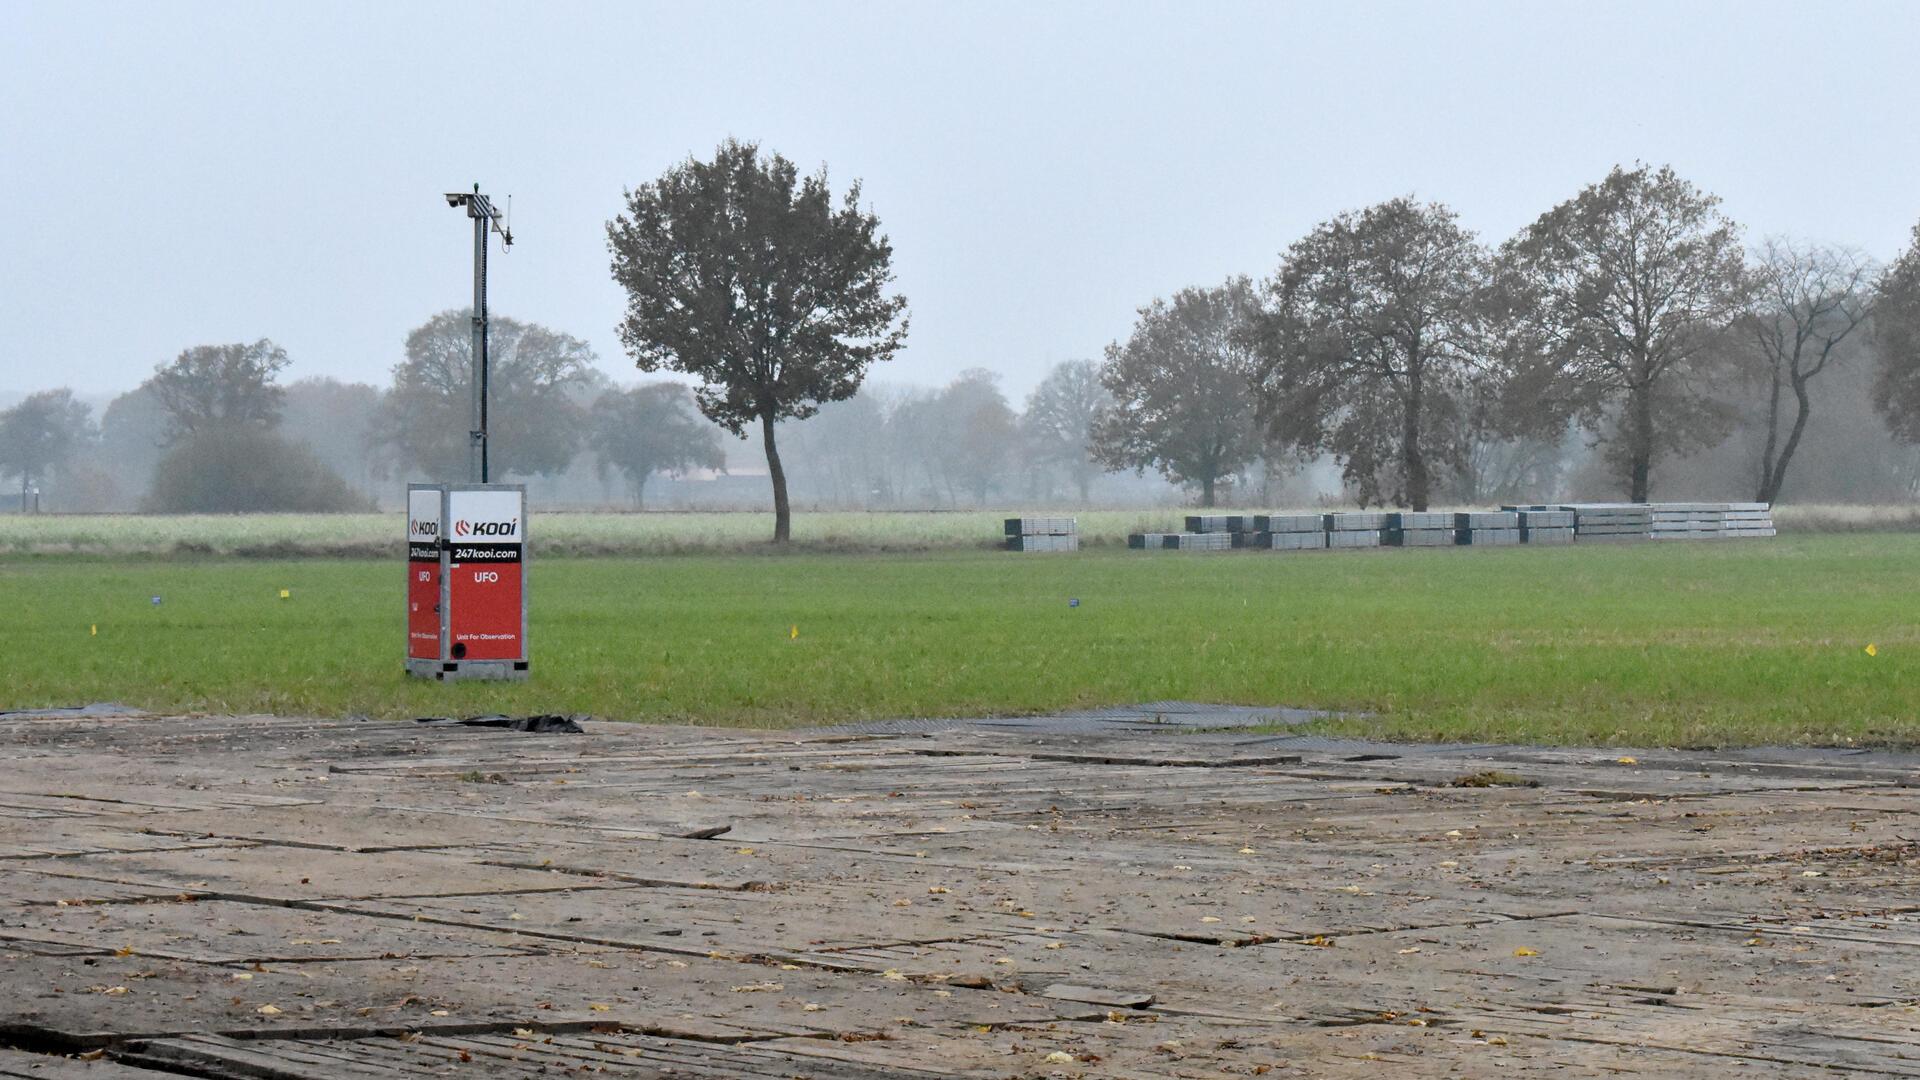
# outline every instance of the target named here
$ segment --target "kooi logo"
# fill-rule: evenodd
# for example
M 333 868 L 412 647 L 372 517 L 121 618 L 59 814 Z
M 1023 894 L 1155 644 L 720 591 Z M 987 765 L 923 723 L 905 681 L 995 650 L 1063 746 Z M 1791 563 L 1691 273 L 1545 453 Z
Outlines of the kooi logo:
M 453 532 L 458 537 L 474 536 L 479 537 L 509 537 L 517 535 L 518 518 L 506 521 L 472 522 L 462 519 L 456 521 Z

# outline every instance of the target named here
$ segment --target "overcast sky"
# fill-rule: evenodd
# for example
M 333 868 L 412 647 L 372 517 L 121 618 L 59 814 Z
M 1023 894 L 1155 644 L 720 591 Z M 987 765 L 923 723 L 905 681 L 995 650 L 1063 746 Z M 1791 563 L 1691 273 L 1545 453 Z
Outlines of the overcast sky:
M 1483 236 L 1497 241 L 1620 162 L 1664 162 L 1720 196 L 1753 238 L 1776 231 L 1853 244 L 1886 259 L 1920 218 L 1920 3 L 1104 4 L 362 4 L 0 3 L 0 391 L 67 385 L 93 395 L 127 389 L 189 345 L 270 337 L 290 350 L 291 375 L 385 382 L 409 328 L 470 298 L 470 232 L 440 194 L 472 185 L 513 204 L 516 248 L 493 263 L 493 309 L 589 339 L 609 375 L 635 377 L 613 331 L 624 300 L 609 278 L 603 226 L 630 187 L 730 136 L 759 140 L 810 168 L 826 162 L 836 186 L 857 177 L 892 240 L 913 323 L 907 350 L 875 378 L 935 384 L 970 366 L 998 369 L 1016 399 L 1058 360 L 1091 356 L 1128 329 L 1135 306 L 1183 286 L 1272 272 L 1285 245 L 1331 214 L 1407 192 L 1449 203 Z

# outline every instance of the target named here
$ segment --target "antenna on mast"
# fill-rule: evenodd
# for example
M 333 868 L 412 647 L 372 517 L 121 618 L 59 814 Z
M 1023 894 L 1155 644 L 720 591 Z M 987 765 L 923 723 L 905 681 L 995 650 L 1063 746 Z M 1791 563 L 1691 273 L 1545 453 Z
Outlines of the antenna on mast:
M 480 483 L 489 483 L 488 424 L 488 341 L 489 327 L 486 280 L 489 232 L 502 236 L 503 251 L 512 248 L 513 238 L 510 223 L 504 221 L 489 198 L 481 193 L 476 182 L 471 192 L 448 192 L 445 197 L 450 208 L 463 208 L 474 224 L 474 297 L 472 321 L 474 338 L 472 383 L 473 389 L 473 425 L 470 431 L 471 478 Z

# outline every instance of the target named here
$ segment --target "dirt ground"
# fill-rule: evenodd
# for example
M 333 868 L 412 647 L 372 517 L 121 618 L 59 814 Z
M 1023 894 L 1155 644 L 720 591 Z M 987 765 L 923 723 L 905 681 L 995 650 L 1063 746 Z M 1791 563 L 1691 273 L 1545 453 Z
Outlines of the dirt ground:
M 584 735 L 261 717 L 49 716 L 0 721 L 0 1076 L 322 1078 L 527 1075 L 738 1077 L 1687 1076 L 1920 1075 L 1920 828 L 1916 757 L 1845 751 L 1698 753 L 1385 746 L 1240 732 L 1187 734 L 1113 725 L 957 726 L 893 732 L 765 733 L 593 723 Z

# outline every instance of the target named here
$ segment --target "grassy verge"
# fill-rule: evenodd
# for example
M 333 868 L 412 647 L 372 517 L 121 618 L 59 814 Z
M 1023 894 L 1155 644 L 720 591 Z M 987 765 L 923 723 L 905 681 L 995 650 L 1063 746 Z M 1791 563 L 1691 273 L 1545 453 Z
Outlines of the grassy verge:
M 447 686 L 409 682 L 400 674 L 402 565 L 358 560 L 0 561 L 0 708 L 115 700 L 156 709 L 396 716 L 476 711 L 585 711 L 606 717 L 783 727 L 878 717 L 1007 714 L 1174 698 L 1366 711 L 1331 728 L 1388 738 L 1678 745 L 1771 742 L 1920 742 L 1920 642 L 1911 599 L 1920 589 L 1920 537 L 1874 534 L 1692 544 L 1217 555 L 1108 551 L 1061 557 L 974 553 L 780 558 L 708 555 L 637 559 L 544 559 L 532 565 L 535 677 L 529 684 Z

